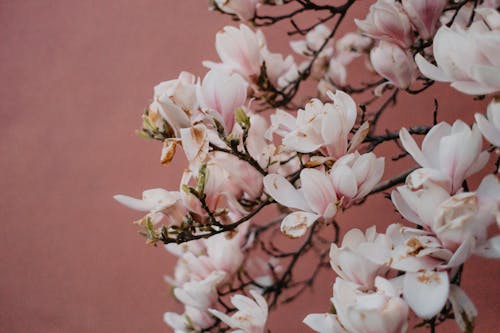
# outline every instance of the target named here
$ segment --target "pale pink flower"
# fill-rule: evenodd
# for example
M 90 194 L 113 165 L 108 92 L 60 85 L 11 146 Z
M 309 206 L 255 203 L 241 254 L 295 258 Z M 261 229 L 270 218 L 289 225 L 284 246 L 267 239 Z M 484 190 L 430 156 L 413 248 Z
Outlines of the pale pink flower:
M 263 48 L 261 52 L 264 61 L 266 66 L 266 74 L 271 83 L 277 88 L 281 88 L 287 86 L 291 82 L 297 79 L 299 75 L 299 72 L 296 64 L 292 56 L 288 55 L 285 59 L 282 54 L 278 53 L 274 53 L 270 52 L 267 48 Z
M 234 314 L 230 317 L 224 313 L 214 309 L 207 310 L 214 316 L 220 319 L 230 327 L 237 330 L 231 331 L 234 333 L 262 333 L 264 332 L 268 314 L 268 306 L 266 301 L 256 290 L 250 290 L 249 292 L 254 299 L 241 295 L 235 295 L 231 297 L 231 302 L 237 310 Z
M 420 53 L 416 55 L 415 60 L 423 75 L 435 81 L 450 82 L 452 87 L 466 94 L 479 95 L 492 93 L 500 91 L 500 56 L 500 36 L 497 31 L 492 31 L 481 21 L 477 21 L 468 29 L 457 28 L 453 29 L 446 26 L 441 26 L 434 37 L 433 46 L 433 54 L 437 65 L 430 64 Z
M 450 192 L 454 193 L 461 188 L 463 180 L 482 169 L 486 163 L 489 157 L 488 152 L 482 150 L 482 137 L 476 124 L 471 129 L 468 125 L 458 119 L 452 126 L 444 122 L 438 124 L 433 127 L 425 137 L 422 144 L 422 150 L 419 149 L 416 143 L 407 130 L 403 127 L 400 131 L 400 139 L 405 149 L 414 159 L 418 164 L 425 168 L 435 169 L 450 180 L 451 186 Z
M 210 327 L 216 320 L 205 311 L 202 311 L 194 307 L 189 306 L 185 306 L 185 311 L 183 314 L 179 314 L 171 312 L 166 312 L 163 317 L 165 323 L 174 329 L 174 333 L 187 333 L 192 332 L 193 329 L 199 331 L 203 330 L 202 329 Z
M 154 113 L 159 113 L 168 124 L 175 137 L 179 137 L 179 132 L 181 128 L 185 128 L 191 126 L 191 116 L 197 112 L 198 104 L 196 96 L 196 77 L 192 74 L 188 72 L 181 72 L 178 79 L 162 82 L 154 87 L 154 97 L 148 111 Z M 160 123 L 159 129 L 164 126 Z
M 405 11 L 409 17 L 411 22 L 419 34 L 421 38 L 426 39 L 432 38 L 437 28 L 437 24 L 442 13 L 448 1 L 446 0 L 403 0 L 402 4 Z
M 235 120 L 234 117 L 235 110 L 243 105 L 246 101 L 248 85 L 242 77 L 237 74 L 228 74 L 222 71 L 216 69 L 212 69 L 205 76 L 202 83 L 197 92 L 202 109 L 225 127 L 226 133 L 230 133 L 234 125 Z
M 367 230 L 365 234 L 359 229 L 350 229 L 344 236 L 342 243 L 342 247 L 338 247 L 333 242 L 330 251 L 330 263 L 333 269 L 342 279 L 353 282 L 367 289 L 373 289 L 376 276 L 383 275 L 387 270 L 387 266 L 370 261 L 369 257 L 365 257 L 359 250 L 363 243 L 388 243 L 384 234 L 376 234 L 375 225 Z
M 224 27 L 223 31 L 218 32 L 216 36 L 216 49 L 222 63 L 218 64 L 206 61 L 204 65 L 210 68 L 220 68 L 228 72 L 240 74 L 244 78 L 249 81 L 253 81 L 260 73 L 263 60 L 261 53 L 261 49 L 265 46 L 262 39 L 246 25 L 241 24 L 239 28 L 228 26 Z
M 418 74 L 418 70 L 411 54 L 408 52 L 402 49 L 397 45 L 389 42 L 381 41 L 378 46 L 377 46 L 371 50 L 370 55 L 371 64 L 376 72 L 386 79 L 397 88 L 406 89 L 414 82 Z
M 357 201 L 363 199 L 375 186 L 382 178 L 384 170 L 384 157 L 377 158 L 374 153 L 360 154 L 357 152 L 345 155 L 336 161 L 330 171 L 333 184 L 336 192 L 344 207 L 348 207 Z
M 333 287 L 334 293 L 332 300 L 336 310 L 338 319 L 346 331 L 353 333 L 401 333 L 406 332 L 408 325 L 408 317 L 409 311 L 408 306 L 400 297 L 399 293 L 389 281 L 381 277 L 376 277 L 375 284 L 376 291 L 372 291 L 366 292 L 357 284 L 337 278 Z
M 363 124 L 349 142 L 349 135 L 356 121 L 357 111 L 356 105 L 352 98 L 344 92 L 337 90 L 335 94 L 328 91 L 328 95 L 334 102 L 334 104 L 329 103 L 323 104 L 320 100 L 316 99 L 311 100 L 306 106 L 298 111 L 296 118 L 284 112 L 277 111 L 276 116 L 271 118 L 272 125 L 271 127 L 275 133 L 283 137 L 283 145 L 289 149 L 299 152 L 307 153 L 319 150 L 326 156 L 335 158 L 339 158 L 349 152 L 354 150 L 362 141 L 367 133 L 368 127 L 367 123 Z
M 160 188 L 143 191 L 142 199 L 138 199 L 124 195 L 115 195 L 114 199 L 120 203 L 132 209 L 144 212 L 148 212 L 153 224 L 157 224 L 162 218 L 167 220 L 167 225 L 178 225 L 184 218 L 188 211 L 182 201 L 182 193 L 175 191 L 168 191 Z
M 315 169 L 303 169 L 300 174 L 301 188 L 297 189 L 283 176 L 276 174 L 270 174 L 264 177 L 264 187 L 266 192 L 275 200 L 282 205 L 286 207 L 299 210 L 288 215 L 284 218 L 281 224 L 281 229 L 284 234 L 290 237 L 295 238 L 303 236 L 309 227 L 320 217 L 327 221 L 334 217 L 337 211 L 337 198 L 330 175 Z
M 356 25 L 367 35 L 373 38 L 389 41 L 397 44 L 404 48 L 411 46 L 413 42 L 412 30 L 410 21 L 403 9 L 400 3 L 393 0 L 378 0 L 375 4 L 371 5 L 369 12 L 365 20 L 355 19 Z
M 216 4 L 218 8 L 225 12 L 230 14 L 234 14 L 244 20 L 248 20 L 252 19 L 255 15 L 256 9 L 258 5 L 259 1 L 257 0 L 215 0 L 215 4 Z
M 182 287 L 178 287 L 174 289 L 174 295 L 181 303 L 198 309 L 203 311 L 210 308 L 217 297 L 216 287 L 226 277 L 226 273 L 223 271 L 214 271 L 203 280 L 193 280 L 182 285 Z
M 475 119 L 480 131 L 487 140 L 495 146 L 500 147 L 500 100 L 494 99 L 490 102 L 487 108 L 487 118 L 482 115 L 483 114 L 475 113 Z

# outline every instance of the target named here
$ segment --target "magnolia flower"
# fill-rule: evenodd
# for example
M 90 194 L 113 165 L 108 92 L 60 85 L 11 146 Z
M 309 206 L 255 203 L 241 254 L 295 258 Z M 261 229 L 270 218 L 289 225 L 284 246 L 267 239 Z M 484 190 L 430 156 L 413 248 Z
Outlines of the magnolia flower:
M 292 56 L 288 55 L 285 59 L 282 54 L 278 53 L 274 53 L 270 52 L 267 48 L 263 48 L 261 52 L 264 61 L 266 66 L 266 73 L 267 77 L 270 81 L 275 87 L 285 87 L 291 82 L 297 79 L 299 74 L 297 66 Z
M 335 162 L 330 172 L 334 188 L 338 196 L 342 201 L 344 207 L 348 207 L 353 203 L 365 197 L 375 186 L 379 182 L 383 175 L 384 169 L 384 157 L 377 158 L 372 152 L 361 155 L 357 152 L 343 156 Z
M 205 161 L 208 155 L 209 146 L 208 131 L 204 124 L 198 124 L 188 128 L 184 128 L 180 130 L 180 135 L 183 149 L 188 160 L 191 163 L 198 166 Z
M 199 105 L 196 97 L 196 77 L 192 74 L 188 72 L 181 72 L 178 79 L 162 82 L 154 87 L 154 97 L 152 102 L 148 109 L 151 117 L 158 113 L 167 123 L 169 128 L 163 130 L 173 131 L 172 136 L 179 137 L 179 131 L 183 128 L 189 127 L 191 123 L 190 116 L 195 114 Z M 158 128 L 163 128 L 161 124 Z
M 479 95 L 492 93 L 500 91 L 500 61 L 498 56 L 500 49 L 499 34 L 495 31 L 490 31 L 483 22 L 477 21 L 467 30 L 458 28 L 454 29 L 441 25 L 434 38 L 433 45 L 433 53 L 437 65 L 430 64 L 420 53 L 416 55 L 415 60 L 423 75 L 435 81 L 450 82 L 452 87 L 466 94 Z
M 132 209 L 144 212 L 149 212 L 148 216 L 154 224 L 158 223 L 162 218 L 167 218 L 167 225 L 176 225 L 180 223 L 188 212 L 182 201 L 182 193 L 174 191 L 168 191 L 160 188 L 143 191 L 142 199 L 138 199 L 124 195 L 115 195 L 114 199 L 120 203 Z
M 296 118 L 284 112 L 277 112 L 275 117 L 271 117 L 272 129 L 276 134 L 283 136 L 283 144 L 288 148 L 295 151 L 305 153 L 321 150 L 324 155 L 329 157 L 338 158 L 355 149 L 362 141 L 366 135 L 368 130 L 368 123 L 363 124 L 349 142 L 348 137 L 355 123 L 357 114 L 356 104 L 349 95 L 337 89 L 335 94 L 328 91 L 328 95 L 334 102 L 334 104 L 329 103 L 323 104 L 319 99 L 314 99 L 307 103 L 304 110 L 299 110 Z
M 480 131 L 487 140 L 495 146 L 500 147 L 500 100 L 495 99 L 488 105 L 487 112 L 487 118 L 481 114 L 477 113 L 475 115 L 475 119 Z
M 263 333 L 268 314 L 268 306 L 266 301 L 256 290 L 250 290 L 249 292 L 254 299 L 254 300 L 242 295 L 235 295 L 231 297 L 231 303 L 235 306 L 238 311 L 236 312 L 230 317 L 224 313 L 213 309 L 208 310 L 211 314 L 224 322 L 230 327 L 237 330 L 231 332 L 236 333 Z
M 166 312 L 163 318 L 165 323 L 174 329 L 174 333 L 188 333 L 194 330 L 199 331 L 211 326 L 215 321 L 213 317 L 209 315 L 206 311 L 201 311 L 194 307 L 189 306 L 185 306 L 185 312 L 181 315 L 176 313 L 170 312 Z
M 204 62 L 204 65 L 210 68 L 218 67 L 228 72 L 239 74 L 247 80 L 251 81 L 260 74 L 261 66 L 263 61 L 261 53 L 262 43 L 262 39 L 248 27 L 242 23 L 239 28 L 228 26 L 224 27 L 223 31 L 217 33 L 216 38 L 216 49 L 222 63 L 218 64 L 211 62 Z
M 382 275 L 387 271 L 387 267 L 382 264 L 377 264 L 371 261 L 358 251 L 362 244 L 367 243 L 387 243 L 386 235 L 377 234 L 375 230 L 375 225 L 367 230 L 365 234 L 359 229 L 351 229 L 345 234 L 342 243 L 342 247 L 338 248 L 333 242 L 330 251 L 330 263 L 333 269 L 342 279 L 353 282 L 366 289 L 372 289 L 377 276 Z
M 204 78 L 201 86 L 198 90 L 198 96 L 202 109 L 209 114 L 223 126 L 227 132 L 231 132 L 235 121 L 234 116 L 235 110 L 244 104 L 247 96 L 247 89 L 248 85 L 242 77 L 237 74 L 228 74 L 222 71 L 213 69 L 208 72 Z
M 218 8 L 227 13 L 231 14 L 235 14 L 239 16 L 242 20 L 248 20 L 252 19 L 255 15 L 256 8 L 259 2 L 258 0 L 214 0 Z
M 408 305 L 401 299 L 399 294 L 389 281 L 381 277 L 375 278 L 375 285 L 376 291 L 364 292 L 361 287 L 356 284 L 337 278 L 333 287 L 334 293 L 332 302 L 337 312 L 338 319 L 346 331 L 353 333 L 401 333 L 406 332 L 408 325 Z
M 434 236 L 432 232 L 406 227 L 399 224 L 392 224 L 387 229 L 385 236 L 379 238 L 384 241 L 362 243 L 358 247 L 358 252 L 378 265 L 386 265 L 394 269 L 407 272 L 417 272 L 423 270 L 430 270 L 446 264 L 453 255 L 451 251 L 444 249 L 440 241 Z
M 411 22 L 419 34 L 421 38 L 426 39 L 432 38 L 437 28 L 437 24 L 445 6 L 448 1 L 446 0 L 403 0 L 402 4 L 405 11 L 409 17 Z
M 202 310 L 207 310 L 213 303 L 213 302 L 217 297 L 216 287 L 226 277 L 226 273 L 222 271 L 213 271 L 209 276 L 202 280 L 196 280 L 185 283 L 183 286 L 174 289 L 174 294 L 177 299 L 184 304 Z
M 437 170 L 444 176 L 450 180 L 451 187 L 449 192 L 454 193 L 461 188 L 463 180 L 482 169 L 486 163 L 489 157 L 488 152 L 482 150 L 482 137 L 476 124 L 471 129 L 467 124 L 457 119 L 452 126 L 444 122 L 442 122 L 434 126 L 425 137 L 422 144 L 422 150 L 419 149 L 416 143 L 405 128 L 400 129 L 400 140 L 406 150 L 421 167 Z
M 286 235 L 293 238 L 303 236 L 309 227 L 320 217 L 328 221 L 337 213 L 337 198 L 330 175 L 315 169 L 303 169 L 300 174 L 301 188 L 297 189 L 287 180 L 283 176 L 276 174 L 270 174 L 264 177 L 264 187 L 266 192 L 275 200 L 282 205 L 286 207 L 299 210 L 288 215 L 284 218 L 281 224 L 281 231 Z
M 403 10 L 401 4 L 393 0 L 378 0 L 375 4 L 371 5 L 369 12 L 365 20 L 354 19 L 356 24 L 366 35 L 376 39 L 380 39 L 395 43 L 404 48 L 411 46 L 413 42 L 413 38 L 410 21 L 408 17 Z
M 371 63 L 375 71 L 386 79 L 395 86 L 402 89 L 408 88 L 415 80 L 418 73 L 416 65 L 411 54 L 405 51 L 395 44 L 389 42 L 381 41 L 378 46 L 372 49 L 370 53 L 370 57 Z

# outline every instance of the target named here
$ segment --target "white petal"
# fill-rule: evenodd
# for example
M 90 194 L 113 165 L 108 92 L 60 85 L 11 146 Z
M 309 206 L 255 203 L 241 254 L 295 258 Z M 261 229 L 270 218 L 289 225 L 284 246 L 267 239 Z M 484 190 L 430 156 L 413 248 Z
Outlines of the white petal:
M 292 208 L 309 211 L 310 209 L 306 203 L 303 197 L 299 191 L 287 180 L 283 176 L 276 174 L 269 174 L 263 179 L 265 191 L 275 200 L 279 203 L 287 207 Z
M 404 299 L 415 313 L 421 318 L 428 319 L 439 313 L 445 304 L 448 297 L 449 289 L 449 280 L 447 272 L 423 271 L 422 272 L 410 273 L 406 273 L 404 278 L 403 295 Z
M 470 327 L 474 327 L 474 320 L 477 315 L 477 311 L 473 303 L 465 293 L 460 287 L 455 285 L 450 285 L 449 299 L 453 309 L 455 319 L 462 332 L 471 332 Z

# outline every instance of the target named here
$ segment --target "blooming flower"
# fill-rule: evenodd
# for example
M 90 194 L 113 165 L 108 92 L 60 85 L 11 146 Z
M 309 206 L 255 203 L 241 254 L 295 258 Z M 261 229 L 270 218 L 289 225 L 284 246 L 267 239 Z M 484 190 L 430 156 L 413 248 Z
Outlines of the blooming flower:
M 231 303 L 235 306 L 238 311 L 236 312 L 230 317 L 224 313 L 213 309 L 209 309 L 210 313 L 224 322 L 230 327 L 238 330 L 233 331 L 233 333 L 263 333 L 268 313 L 268 308 L 266 300 L 255 290 L 250 290 L 249 292 L 254 299 L 254 300 L 242 295 L 235 295 L 231 297 Z
M 487 118 L 481 114 L 477 113 L 475 115 L 475 119 L 479 129 L 485 138 L 495 146 L 500 147 L 500 102 L 495 99 L 487 106 Z

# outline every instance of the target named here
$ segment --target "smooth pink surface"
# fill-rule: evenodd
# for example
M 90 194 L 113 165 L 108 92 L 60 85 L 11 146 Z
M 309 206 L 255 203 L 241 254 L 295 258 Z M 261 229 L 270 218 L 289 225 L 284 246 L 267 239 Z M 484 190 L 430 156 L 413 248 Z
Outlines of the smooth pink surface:
M 177 188 L 183 161 L 179 159 L 169 169 L 159 165 L 160 144 L 135 137 L 134 132 L 140 125 L 140 114 L 151 98 L 153 86 L 160 81 L 177 77 L 179 71 L 186 69 L 203 76 L 202 59 L 216 59 L 214 48 L 215 33 L 230 21 L 226 18 L 207 11 L 206 2 L 194 0 L 172 1 L 50 1 L 0 1 L 0 189 L 0 264 L 0 332 L 18 333 L 33 332 L 168 332 L 161 315 L 168 309 L 179 309 L 162 279 L 163 275 L 172 273 L 174 262 L 161 248 L 147 247 L 131 221 L 140 216 L 112 201 L 112 194 L 123 193 L 139 196 L 143 189 L 155 187 Z M 415 97 L 405 97 L 391 114 L 397 121 L 383 123 L 389 128 L 396 128 L 394 124 L 431 123 L 432 96 L 440 96 L 442 120 L 459 116 L 471 123 L 475 111 L 483 112 L 484 102 L 475 102 L 441 84 L 440 89 L 428 91 L 426 101 L 417 105 Z M 477 332 L 492 332 L 497 328 L 496 315 L 500 303 L 497 282 L 500 271 L 498 262 L 475 258 L 465 267 L 464 288 L 471 294 L 480 314 Z M 307 313 L 328 311 L 333 273 L 327 270 L 320 278 L 313 292 L 271 315 L 271 331 L 276 332 L 299 332 L 307 330 L 300 322 Z M 339 217 L 340 224 L 363 227 L 374 223 L 388 224 L 395 220 L 390 203 L 381 196 L 369 200 L 367 206 L 346 213 Z M 272 50 L 286 50 L 282 30 L 268 39 Z M 457 332 L 454 323 L 450 323 L 442 332 Z M 410 165 L 410 161 L 403 161 L 398 169 Z

